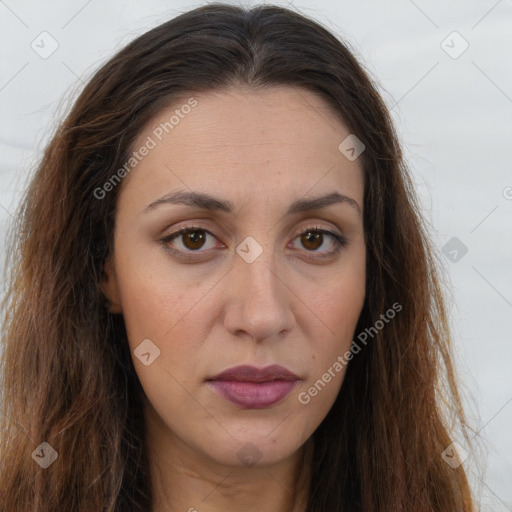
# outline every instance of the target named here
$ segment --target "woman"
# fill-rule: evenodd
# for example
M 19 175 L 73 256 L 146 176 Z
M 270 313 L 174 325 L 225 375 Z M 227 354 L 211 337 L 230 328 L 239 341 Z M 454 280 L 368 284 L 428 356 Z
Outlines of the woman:
M 11 249 L 12 278 L 4 307 L 1 511 L 285 511 L 304 512 L 359 511 L 474 511 L 462 461 L 447 463 L 456 458 L 450 434 L 455 420 L 467 442 L 469 438 L 450 358 L 450 336 L 435 260 L 389 114 L 374 85 L 345 45 L 316 22 L 275 5 L 250 9 L 216 4 L 192 10 L 151 30 L 126 46 L 95 74 L 52 139 L 22 203 Z

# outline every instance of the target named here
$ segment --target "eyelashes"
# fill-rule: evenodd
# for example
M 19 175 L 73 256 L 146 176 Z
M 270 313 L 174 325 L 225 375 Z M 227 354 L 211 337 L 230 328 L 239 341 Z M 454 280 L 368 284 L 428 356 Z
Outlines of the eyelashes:
M 169 252 L 173 255 L 179 258 L 192 260 L 210 253 L 212 249 L 216 250 L 215 246 L 204 249 L 208 242 L 209 237 L 216 239 L 216 236 L 208 230 L 197 226 L 185 226 L 174 232 L 159 239 L 158 242 Z M 312 259 L 320 259 L 332 257 L 339 253 L 348 244 L 348 240 L 342 235 L 317 226 L 312 226 L 305 229 L 296 236 L 293 241 L 300 239 L 300 243 L 305 253 L 309 255 Z M 326 240 L 331 242 L 332 247 L 326 251 L 318 250 L 318 248 L 324 246 Z M 176 248 L 175 239 L 181 242 L 182 248 Z M 312 245 L 313 249 L 307 247 Z

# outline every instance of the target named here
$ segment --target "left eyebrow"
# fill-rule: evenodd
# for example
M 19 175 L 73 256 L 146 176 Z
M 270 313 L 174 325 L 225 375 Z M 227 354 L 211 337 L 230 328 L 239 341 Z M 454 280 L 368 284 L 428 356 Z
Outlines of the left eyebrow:
M 300 199 L 291 204 L 287 212 L 288 215 L 291 214 L 304 211 L 315 210 L 321 209 L 334 204 L 348 204 L 357 211 L 360 216 L 362 212 L 360 206 L 355 200 L 347 196 L 336 192 L 335 192 L 315 198 L 309 199 Z
M 220 211 L 230 213 L 234 212 L 234 204 L 230 201 L 218 198 L 205 193 L 179 191 L 166 195 L 149 204 L 144 210 L 145 213 L 163 204 L 182 204 L 211 211 Z M 322 209 L 334 204 L 345 204 L 349 205 L 357 211 L 360 216 L 362 212 L 359 204 L 353 199 L 338 192 L 333 192 L 319 197 L 307 199 L 300 199 L 292 203 L 285 214 L 289 215 L 305 211 Z

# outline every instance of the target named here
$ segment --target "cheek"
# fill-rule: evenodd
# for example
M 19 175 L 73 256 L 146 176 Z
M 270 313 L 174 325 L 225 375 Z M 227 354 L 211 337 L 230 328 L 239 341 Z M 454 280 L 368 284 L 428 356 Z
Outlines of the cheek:
M 208 320 L 213 314 L 210 295 L 205 301 L 205 295 L 208 290 L 207 284 L 178 273 L 173 268 L 172 274 L 169 266 L 147 261 L 145 265 L 140 264 L 135 254 L 118 258 L 116 265 L 120 296 L 129 345 L 134 365 L 142 385 L 149 394 L 155 393 L 155 400 L 163 399 L 163 403 L 170 400 L 169 389 L 179 388 L 178 382 L 187 387 L 193 381 L 194 367 L 201 355 L 202 341 L 209 325 Z M 158 356 L 147 367 L 137 356 L 142 346 L 147 347 Z M 181 395 L 173 393 L 173 398 Z
M 366 290 L 365 262 L 363 255 L 344 266 L 340 272 L 333 272 L 320 286 L 323 293 L 315 293 L 311 294 L 308 301 L 311 310 L 323 325 L 323 336 L 310 334 L 312 340 L 318 340 L 323 347 L 341 347 L 351 340 L 364 303 Z
M 136 274 L 129 272 L 119 276 L 123 283 L 120 292 L 123 309 L 123 314 L 131 355 L 138 378 L 149 401 L 161 417 L 167 417 L 169 411 L 182 411 L 190 408 L 191 396 L 186 390 L 194 388 L 194 368 L 200 354 L 201 324 L 197 321 L 197 313 L 194 307 L 199 301 L 201 294 L 189 290 L 184 290 L 177 279 L 168 282 L 157 272 L 152 272 L 149 267 Z M 150 353 L 146 365 L 141 354 Z
M 162 268 L 161 262 L 154 263 L 146 261 L 144 265 L 140 265 L 131 257 L 119 258 L 116 264 L 120 297 L 123 309 L 123 314 L 129 340 L 131 344 L 146 338 L 161 340 L 168 337 L 179 328 L 185 318 L 201 300 L 204 293 L 199 283 L 178 274 L 175 270 L 171 273 L 170 266 Z
M 312 322 L 310 363 L 311 372 L 308 379 L 299 391 L 299 402 L 318 412 L 321 416 L 325 415 L 332 405 L 341 387 L 350 359 L 346 359 L 355 335 L 355 329 L 365 300 L 365 269 L 364 264 L 356 264 L 337 274 L 335 279 L 324 287 L 324 292 L 314 303 L 310 303 L 311 309 L 320 321 L 322 336 L 318 330 L 319 321 Z

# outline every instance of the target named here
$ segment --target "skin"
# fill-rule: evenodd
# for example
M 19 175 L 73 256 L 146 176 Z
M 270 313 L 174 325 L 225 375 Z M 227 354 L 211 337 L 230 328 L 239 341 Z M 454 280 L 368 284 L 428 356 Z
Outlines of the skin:
M 303 512 L 306 508 L 312 435 L 331 407 L 343 382 L 346 366 L 305 406 L 297 399 L 300 392 L 307 391 L 350 346 L 365 297 L 365 242 L 362 211 L 364 188 L 363 170 L 359 160 L 349 161 L 337 148 L 350 133 L 324 101 L 307 90 L 282 86 L 260 91 L 242 88 L 195 94 L 198 105 L 173 128 L 122 182 L 116 217 L 114 250 L 106 266 L 108 279 L 103 285 L 113 313 L 123 313 L 136 372 L 146 393 L 145 414 L 155 501 L 153 512 L 234 511 Z M 231 403 L 210 388 L 204 380 L 238 364 L 249 364 L 260 367 L 275 363 L 283 365 L 301 378 L 297 387 L 281 401 L 266 409 L 245 409 Z M 181 204 L 162 204 L 144 212 L 149 204 L 176 190 L 204 192 L 234 202 L 233 213 L 208 211 Z M 353 199 L 361 210 L 345 202 L 289 215 L 285 213 L 292 201 L 337 192 Z M 204 242 L 193 244 L 182 234 L 166 244 L 184 252 L 183 258 L 171 254 L 159 240 L 185 226 L 201 228 Z M 300 235 L 309 228 L 320 228 L 345 236 L 348 243 L 337 254 L 327 255 L 336 245 L 329 235 L 315 243 Z M 138 149 L 161 122 L 168 121 L 175 109 L 186 103 L 187 98 L 155 116 L 133 146 Z M 134 350 L 147 338 L 160 350 L 160 356 L 147 366 L 134 356 Z M 264 251 L 250 264 L 235 249 L 250 235 Z M 259 460 L 251 467 L 237 455 L 244 446 Z

